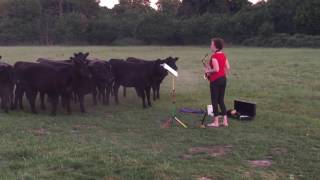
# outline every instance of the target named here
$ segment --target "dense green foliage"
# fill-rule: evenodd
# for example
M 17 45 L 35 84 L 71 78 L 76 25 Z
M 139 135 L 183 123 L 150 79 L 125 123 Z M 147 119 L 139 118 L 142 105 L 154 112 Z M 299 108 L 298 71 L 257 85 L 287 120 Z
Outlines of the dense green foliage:
M 158 5 L 158 10 L 151 8 L 149 2 L 145 0 L 122 0 L 112 10 L 102 7 L 94 0 L 0 0 L 0 44 L 4 45 L 9 44 L 99 44 L 103 45 L 112 44 L 202 44 L 207 43 L 210 38 L 218 36 L 224 38 L 230 43 L 239 44 L 246 44 L 259 40 L 258 44 L 265 46 L 305 46 L 312 43 L 312 47 L 320 47 L 319 39 L 320 31 L 320 4 L 318 0 L 270 0 L 266 2 L 262 1 L 256 4 L 252 4 L 247 0 L 182 0 L 159 0 Z M 294 44 L 278 42 L 278 36 L 288 36 L 288 43 L 294 34 L 303 34 L 302 38 L 297 38 Z
M 38 179 L 53 180 L 61 179 L 88 180 L 94 179 L 117 180 L 156 180 L 193 180 L 205 177 L 212 179 L 248 179 L 256 180 L 299 179 L 314 180 L 320 178 L 320 82 L 318 74 L 320 73 L 319 49 L 251 48 L 225 48 L 231 64 L 231 73 L 228 79 L 226 98 L 227 108 L 232 108 L 234 98 L 257 102 L 257 117 L 251 122 L 245 122 L 230 120 L 230 127 L 217 129 L 204 129 L 196 128 L 202 116 L 178 114 L 181 119 L 191 127 L 187 129 L 175 125 L 168 129 L 161 129 L 160 125 L 171 114 L 171 102 L 170 98 L 171 80 L 168 76 L 161 85 L 161 99 L 153 103 L 153 108 L 141 109 L 141 99 L 137 97 L 134 89 L 128 88 L 126 98 L 120 96 L 120 105 L 116 106 L 112 98 L 109 106 L 93 106 L 90 94 L 86 100 L 87 114 L 80 114 L 78 104 L 73 104 L 73 115 L 67 116 L 60 105 L 57 117 L 50 116 L 49 111 L 40 111 L 38 115 L 32 115 L 25 99 L 26 107 L 24 111 L 11 111 L 8 115 L 0 111 L 0 179 L 7 180 L 23 179 L 28 180 Z M 44 47 L 35 46 L 31 47 L 0 47 L 0 53 L 3 57 L 2 61 L 12 64 L 20 60 L 34 60 L 41 56 L 56 59 L 65 59 L 75 52 L 82 51 L 90 51 L 90 58 L 123 58 L 131 56 L 149 59 L 174 55 L 181 58 L 178 62 L 179 76 L 176 81 L 177 107 L 204 108 L 210 101 L 209 86 L 202 76 L 202 65 L 199 59 L 210 49 L 203 47 L 184 46 L 180 47 L 172 46 L 124 47 L 52 46 Z M 181 158 L 193 147 L 207 147 L 214 145 L 232 145 L 232 150 L 223 157 L 215 157 L 207 153 L 195 154 L 188 159 Z M 271 168 L 252 168 L 247 160 L 268 159 L 273 161 Z

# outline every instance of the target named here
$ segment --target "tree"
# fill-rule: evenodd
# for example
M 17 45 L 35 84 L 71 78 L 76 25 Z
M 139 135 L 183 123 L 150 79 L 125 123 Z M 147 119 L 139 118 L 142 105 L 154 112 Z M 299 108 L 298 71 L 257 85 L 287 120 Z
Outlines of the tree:
M 194 15 L 202 15 L 206 13 L 217 14 L 226 14 L 235 13 L 246 7 L 250 6 L 252 4 L 247 0 L 183 0 L 181 6 L 179 10 L 179 15 L 187 16 Z
M 174 20 L 170 15 L 155 13 L 145 16 L 145 17 L 138 25 L 136 31 L 136 37 L 144 41 L 148 44 L 169 44 L 173 43 L 174 44 L 178 42 L 176 41 L 179 41 L 178 37 L 176 36 L 179 28 L 178 25 L 177 21 Z
M 185 16 L 189 17 L 195 15 L 200 15 L 205 13 L 206 11 L 207 13 L 207 8 L 209 1 L 207 0 L 183 0 L 181 5 L 178 11 L 178 15 L 181 16 Z
M 252 4 L 253 3 L 251 3 L 247 0 L 231 0 L 227 1 L 229 11 L 233 14 L 234 14 L 240 11 L 241 10 L 249 8 Z
M 119 4 L 115 5 L 115 7 L 113 8 L 117 14 L 123 13 L 128 10 L 132 10 L 133 9 L 138 12 L 144 12 L 149 9 L 150 9 L 150 1 L 148 0 L 119 0 Z
M 181 4 L 181 1 L 179 0 L 159 0 L 157 3 L 158 11 L 163 13 L 170 14 L 175 14 L 177 13 L 179 8 Z
M 294 18 L 294 23 L 295 21 L 298 31 L 298 32 L 308 34 L 315 35 L 319 35 L 320 33 L 320 1 L 316 0 L 311 0 L 307 1 L 303 1 L 305 2 L 297 9 L 296 14 Z
M 287 33 L 294 34 L 296 31 L 296 26 L 294 22 L 294 18 L 295 16 L 296 10 L 300 5 L 303 2 L 308 1 L 310 0 L 268 0 L 266 4 L 267 5 L 268 13 L 272 16 L 272 20 L 274 24 L 275 31 L 278 33 Z
M 37 40 L 40 29 L 39 19 L 41 12 L 41 8 L 40 4 L 38 0 L 12 0 L 6 4 L 7 11 L 2 19 L 1 25 L 1 29 L 0 33 L 3 35 L 0 35 L 3 38 L 7 41 L 18 42 L 33 42 Z

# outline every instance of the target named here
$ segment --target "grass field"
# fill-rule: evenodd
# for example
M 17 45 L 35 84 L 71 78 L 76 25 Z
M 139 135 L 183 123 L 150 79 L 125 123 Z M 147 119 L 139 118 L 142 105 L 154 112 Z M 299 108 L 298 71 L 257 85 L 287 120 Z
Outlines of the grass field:
M 40 111 L 40 115 L 33 115 L 27 106 L 25 112 L 11 112 L 7 114 L 0 112 L 0 179 L 168 179 L 316 179 L 320 179 L 320 70 L 320 49 L 278 49 L 233 47 L 226 49 L 231 65 L 232 71 L 228 81 L 226 97 L 227 108 L 232 108 L 234 98 L 257 102 L 257 117 L 251 122 L 230 121 L 230 127 L 218 129 L 201 129 L 197 127 L 201 118 L 197 116 L 178 114 L 191 127 L 187 129 L 177 126 L 167 129 L 160 129 L 161 124 L 170 114 L 171 109 L 170 96 L 170 78 L 167 77 L 162 86 L 160 101 L 154 102 L 153 107 L 145 110 L 141 106 L 141 101 L 132 89 L 128 90 L 127 98 L 120 97 L 120 106 L 115 106 L 112 98 L 110 106 L 92 106 L 92 99 L 88 96 L 86 100 L 87 114 L 80 114 L 78 105 L 73 107 L 73 113 L 70 117 L 60 109 L 56 117 L 49 116 L 49 112 Z M 13 63 L 18 60 L 33 61 L 39 57 L 62 59 L 67 58 L 77 51 L 87 51 L 91 53 L 90 58 L 124 58 L 130 56 L 148 58 L 178 56 L 179 77 L 177 81 L 177 107 L 203 108 L 210 103 L 208 83 L 202 78 L 202 66 L 200 60 L 206 52 L 209 52 L 207 47 L 110 47 L 97 46 L 99 47 L 0 47 L 0 54 L 6 62 Z M 253 167 L 248 162 L 249 160 L 271 160 L 272 166 L 265 168 Z M 214 148 L 228 146 L 224 155 Z

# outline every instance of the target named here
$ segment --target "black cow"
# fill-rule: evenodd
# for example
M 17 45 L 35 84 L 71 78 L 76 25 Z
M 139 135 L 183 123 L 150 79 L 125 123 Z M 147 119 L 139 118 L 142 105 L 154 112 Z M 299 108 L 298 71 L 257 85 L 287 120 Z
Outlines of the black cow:
M 114 79 L 113 73 L 112 72 L 110 63 L 106 61 L 96 59 L 94 60 L 90 60 L 89 63 L 89 69 L 93 76 L 93 78 L 95 89 L 97 88 L 99 92 L 99 98 L 100 96 L 102 97 L 102 101 L 105 105 L 109 104 L 109 97 Z M 94 102 L 96 105 L 96 97 L 94 97 Z
M 118 104 L 118 90 L 121 85 L 125 87 L 133 87 L 136 89 L 137 93 L 142 99 L 142 104 L 145 109 L 147 107 L 145 103 L 145 97 L 147 97 L 148 105 L 151 106 L 150 97 L 150 92 L 153 80 L 153 78 L 158 76 L 162 73 L 161 61 L 155 61 L 151 63 L 133 63 L 118 59 L 112 59 L 108 62 L 110 62 L 115 79 L 114 86 L 114 94 L 116 103 Z
M 167 70 L 164 70 L 162 67 L 163 71 L 162 70 L 158 77 L 154 77 L 152 86 L 153 94 L 153 100 L 160 99 L 160 86 L 163 80 L 168 74 Z M 174 58 L 170 56 L 162 60 L 160 60 L 161 64 L 165 63 L 169 65 L 169 66 L 175 70 L 179 69 L 178 68 L 176 65 L 176 61 L 177 62 L 179 58 L 177 57 Z M 139 63 L 148 63 L 156 61 L 159 61 L 159 59 L 157 60 L 146 60 L 132 57 L 130 57 L 126 59 L 128 62 Z M 125 94 L 125 87 L 124 89 L 124 96 Z
M 79 57 L 75 58 L 72 58 L 72 64 L 62 63 L 56 66 L 48 64 L 42 63 L 18 62 L 14 66 L 17 79 L 16 99 L 22 99 L 21 92 L 26 92 L 27 97 L 28 99 L 33 113 L 37 113 L 35 106 L 35 99 L 38 92 L 45 93 L 47 94 L 52 105 L 52 114 L 55 115 L 56 113 L 58 99 L 59 95 L 62 96 L 63 102 L 67 109 L 68 113 L 70 113 L 70 105 L 69 101 L 71 93 L 74 88 L 82 79 L 90 76 L 88 65 L 83 59 L 84 57 Z M 83 104 L 83 96 L 80 95 L 80 104 L 81 112 L 85 112 Z M 16 105 L 17 100 L 15 100 Z
M 81 61 L 86 64 L 89 64 L 89 61 L 86 59 L 89 54 L 90 53 L 84 53 L 80 52 L 78 53 L 74 53 L 74 57 L 70 57 L 70 59 L 68 60 L 54 60 L 42 58 L 38 58 L 37 61 L 38 62 L 44 64 L 50 65 L 54 67 L 58 67 L 68 65 L 73 65 L 73 63 L 72 59 L 77 58 L 81 58 Z M 72 93 L 72 97 L 75 101 L 78 99 L 79 95 L 80 94 L 76 91 L 78 90 L 79 86 L 77 86 L 77 90 L 75 88 Z M 40 94 L 41 100 L 41 105 L 42 109 L 45 109 L 44 96 L 46 95 L 43 93 Z M 88 79 L 82 79 L 82 81 L 78 81 L 82 84 L 85 84 L 85 81 L 88 81 L 89 84 L 92 84 L 92 80 L 90 78 Z M 95 95 L 93 94 L 93 96 L 97 96 Z
M 12 108 L 13 106 L 13 96 L 14 80 L 14 76 L 13 67 L 10 65 L 9 64 L 0 62 L 0 93 L 1 103 L 1 107 L 7 114 L 9 111 L 9 105 L 10 103 Z M 1 55 L 0 57 L 1 59 Z
M 94 59 L 96 60 L 89 60 L 85 59 L 85 62 L 87 62 L 91 75 L 92 73 L 92 78 L 85 80 L 84 78 L 83 81 L 79 83 L 77 87 L 75 88 L 74 92 L 78 97 L 78 93 L 85 94 L 92 93 L 94 106 L 95 105 L 97 104 L 97 93 L 96 89 L 98 89 L 100 97 L 101 95 L 103 99 L 103 104 L 108 104 L 109 100 L 109 96 L 105 96 L 110 94 L 111 89 L 111 85 L 114 78 L 111 72 L 111 68 L 110 64 L 106 61 L 100 60 Z M 59 63 L 70 63 L 70 60 L 63 60 L 59 61 L 55 60 L 49 60 L 41 58 L 40 57 L 37 61 L 41 63 L 44 63 L 54 65 L 59 65 Z M 88 56 L 90 54 L 77 53 L 84 56 Z M 77 57 L 77 54 L 75 54 L 75 57 Z
M 17 86 L 15 94 L 16 96 L 15 104 L 17 104 L 18 98 L 21 102 L 23 92 L 25 92 L 28 99 L 33 113 L 37 113 L 35 106 L 35 101 L 37 93 L 39 92 L 48 94 L 48 96 L 52 105 L 52 112 L 53 116 L 56 112 L 58 99 L 59 94 L 68 94 L 64 87 L 68 86 L 67 82 L 60 72 L 51 66 L 43 64 L 27 62 L 17 62 L 14 66 L 17 79 Z

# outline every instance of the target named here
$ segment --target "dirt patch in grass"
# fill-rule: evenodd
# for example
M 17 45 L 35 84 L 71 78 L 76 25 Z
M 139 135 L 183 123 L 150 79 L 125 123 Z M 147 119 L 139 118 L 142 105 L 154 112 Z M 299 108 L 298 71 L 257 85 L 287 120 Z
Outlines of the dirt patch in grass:
M 114 117 L 114 115 L 110 113 L 106 113 L 105 117 L 109 119 L 113 119 Z
M 74 130 L 82 130 L 91 129 L 95 129 L 98 127 L 96 125 L 82 124 L 75 124 L 77 125 L 73 125 L 72 128 Z
M 213 180 L 213 178 L 208 176 L 205 176 L 197 178 L 197 180 Z
M 157 143 L 153 144 L 152 143 L 151 147 L 153 154 L 159 154 L 163 152 L 166 148 L 167 146 L 163 144 Z
M 166 119 L 161 122 L 161 128 L 165 128 L 163 129 L 170 128 L 173 124 L 173 120 L 169 118 L 170 119 Z
M 246 178 L 252 178 L 254 175 L 254 173 L 250 171 L 246 171 L 245 173 L 244 171 L 243 177 Z
M 104 180 L 122 180 L 122 178 L 114 176 L 107 176 L 109 177 L 105 177 Z
M 29 132 L 33 134 L 35 136 L 45 136 L 51 133 L 47 130 L 49 129 L 41 128 L 37 128 L 39 129 L 30 129 Z
M 275 147 L 277 148 L 272 148 L 271 150 L 271 154 L 274 155 L 283 155 L 287 154 L 288 151 L 287 148 L 279 147 Z
M 183 154 L 180 158 L 185 160 L 193 158 L 194 156 L 201 155 L 205 155 L 211 157 L 222 157 L 226 155 L 231 152 L 232 146 L 233 145 L 214 145 L 210 146 L 201 146 L 189 148 L 187 153 Z
M 249 160 L 248 162 L 251 167 L 256 168 L 267 168 L 271 167 L 272 163 L 273 163 L 272 160 L 267 159 L 263 159 L 261 160 Z

